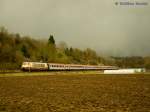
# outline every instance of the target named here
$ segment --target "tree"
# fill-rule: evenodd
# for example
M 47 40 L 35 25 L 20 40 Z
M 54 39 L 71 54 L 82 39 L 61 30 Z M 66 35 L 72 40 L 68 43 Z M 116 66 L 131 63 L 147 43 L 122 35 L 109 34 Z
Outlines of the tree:
M 55 45 L 55 41 L 53 35 L 50 35 L 48 42 L 48 44 Z
M 144 57 L 144 64 L 145 68 L 149 69 L 150 71 L 150 56 L 146 56 L 148 57 Z
M 97 62 L 97 55 L 95 51 L 89 48 L 87 48 L 84 52 L 84 59 L 86 60 L 88 64 L 96 64 Z
M 27 45 L 24 44 L 21 49 L 21 50 L 23 53 L 23 54 L 26 58 L 30 58 L 29 47 L 28 49 Z
M 55 40 L 53 36 L 54 35 L 50 35 L 48 42 L 48 45 L 45 47 L 47 47 L 47 51 L 49 55 L 48 56 L 48 62 L 55 62 L 56 54 L 57 50 L 56 49 Z
M 2 26 L 1 28 L 0 26 L 0 33 L 7 34 L 8 32 L 6 28 Z
M 15 55 L 14 53 L 15 57 L 14 58 L 15 63 L 18 63 L 19 65 L 23 62 L 24 58 L 21 51 L 15 51 Z
M 15 34 L 15 44 L 18 45 L 21 43 L 21 38 L 19 34 Z
M 4 44 L 1 50 L 0 57 L 0 62 L 11 62 L 14 56 L 12 55 L 14 55 L 13 50 L 13 49 L 9 44 L 5 44 L 5 46 Z

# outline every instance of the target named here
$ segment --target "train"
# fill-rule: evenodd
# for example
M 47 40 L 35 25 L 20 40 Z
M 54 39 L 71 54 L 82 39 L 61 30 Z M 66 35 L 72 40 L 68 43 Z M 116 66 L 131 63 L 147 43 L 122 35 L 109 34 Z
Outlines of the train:
M 68 64 L 52 63 L 36 62 L 23 62 L 21 68 L 23 71 L 66 71 L 81 70 L 115 70 L 119 68 L 115 66 L 111 66 L 95 65 L 88 65 L 72 64 Z

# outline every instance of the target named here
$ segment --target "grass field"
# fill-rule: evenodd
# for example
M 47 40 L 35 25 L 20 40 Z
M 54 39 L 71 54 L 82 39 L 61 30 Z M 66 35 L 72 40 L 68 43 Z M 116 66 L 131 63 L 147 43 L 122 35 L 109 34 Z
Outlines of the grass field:
M 150 112 L 150 74 L 123 75 L 112 75 L 96 74 L 90 73 L 86 74 L 73 72 L 75 73 L 50 73 L 52 74 L 46 73 L 29 73 L 7 74 L 0 74 L 0 112 Z

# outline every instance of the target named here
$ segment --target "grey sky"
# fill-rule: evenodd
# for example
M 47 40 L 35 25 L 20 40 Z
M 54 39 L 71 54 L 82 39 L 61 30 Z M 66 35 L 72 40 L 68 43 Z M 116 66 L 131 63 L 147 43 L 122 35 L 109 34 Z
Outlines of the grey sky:
M 124 0 L 0 0 L 0 26 L 5 26 L 10 32 L 19 33 L 22 35 L 28 35 L 37 38 L 48 38 L 50 34 L 53 34 L 57 42 L 64 41 L 70 46 L 81 48 L 86 48 L 88 47 L 94 49 L 101 54 L 114 55 L 122 56 L 125 55 L 150 55 L 150 43 L 149 45 L 150 40 L 150 2 L 147 0 L 135 0 L 138 1 L 143 1 L 149 3 L 149 5 L 145 6 L 116 6 L 115 3 L 117 1 L 126 1 Z M 128 0 L 131 1 L 136 1 L 134 0 Z

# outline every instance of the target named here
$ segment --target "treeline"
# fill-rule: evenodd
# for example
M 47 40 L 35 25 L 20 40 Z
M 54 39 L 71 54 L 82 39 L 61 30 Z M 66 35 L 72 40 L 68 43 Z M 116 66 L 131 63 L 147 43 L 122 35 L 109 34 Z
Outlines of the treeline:
M 123 68 L 145 68 L 150 69 L 150 57 L 145 57 L 134 56 L 130 57 L 111 57 L 115 60 L 115 64 L 120 67 Z
M 62 63 L 81 64 L 100 65 L 111 65 L 118 66 L 124 68 L 131 67 L 138 68 L 138 67 L 142 68 L 146 68 L 150 69 L 150 57 L 113 57 L 105 58 L 100 56 L 93 50 L 89 48 L 83 50 L 76 48 L 70 47 L 69 48 L 65 42 L 61 42 L 56 45 L 56 43 L 53 35 L 50 35 L 47 40 L 33 39 L 32 37 L 26 36 L 20 36 L 20 34 L 16 34 L 10 33 L 3 27 L 0 27 L 0 69 L 19 69 L 23 61 L 34 61 L 43 62 L 58 63 Z
M 68 47 L 66 43 L 64 42 L 60 42 L 57 46 L 54 38 L 53 35 L 50 35 L 47 40 L 34 39 L 28 36 L 20 36 L 20 34 L 14 34 L 10 33 L 3 27 L 1 27 L 0 30 L 0 69 L 4 69 L 11 68 L 10 65 L 12 65 L 12 69 L 16 68 L 20 68 L 22 62 L 25 61 L 34 61 L 43 62 L 60 63 L 64 63 L 83 64 L 88 64 L 97 65 L 103 63 L 104 59 L 102 57 L 98 56 L 96 52 L 93 50 L 89 48 L 85 49 L 86 50 L 81 50 L 77 48 Z

